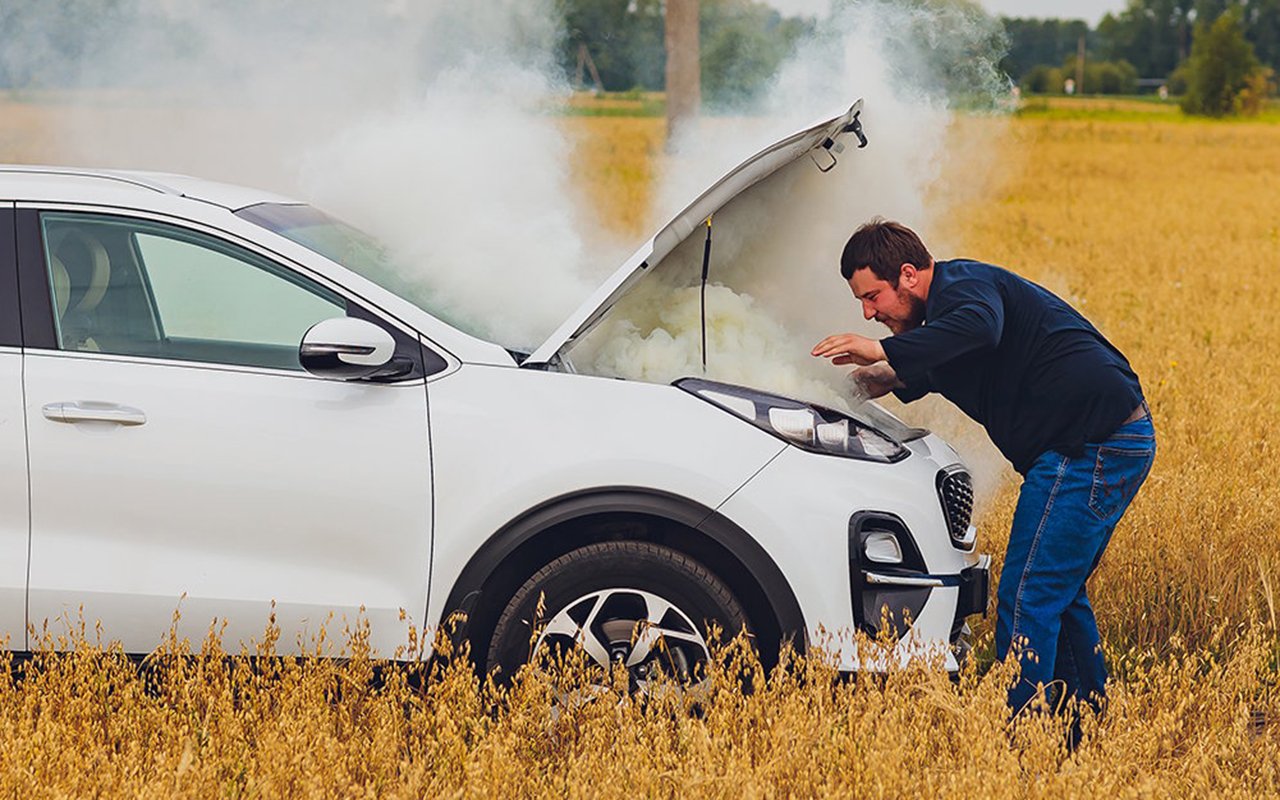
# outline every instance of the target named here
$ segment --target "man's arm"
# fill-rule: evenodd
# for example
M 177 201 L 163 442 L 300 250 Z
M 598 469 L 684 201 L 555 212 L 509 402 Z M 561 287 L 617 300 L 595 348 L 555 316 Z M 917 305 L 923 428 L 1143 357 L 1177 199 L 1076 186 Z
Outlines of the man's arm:
M 869 366 L 865 366 L 850 372 L 848 378 L 852 385 L 855 399 L 859 400 L 876 399 L 882 397 L 892 391 L 905 389 L 905 385 L 898 378 L 892 368 L 887 363 L 881 362 Z
M 898 386 L 894 388 L 893 393 L 898 400 L 904 403 L 909 403 L 919 399 L 934 391 L 933 387 L 926 375 L 917 380 L 907 384 L 898 379 Z
M 853 386 L 854 399 L 861 401 L 880 398 L 891 392 L 902 402 L 907 403 L 919 399 L 933 391 L 932 385 L 926 380 L 909 385 L 902 382 L 889 364 L 884 361 L 859 368 L 850 373 L 848 377 Z
M 980 280 L 967 280 L 950 285 L 943 310 L 926 324 L 914 330 L 887 338 L 878 343 L 887 360 L 902 381 L 909 387 L 927 383 L 927 372 L 971 351 L 994 347 L 999 343 L 1003 331 L 1004 315 L 1003 301 L 994 285 Z
M 902 402 L 907 403 L 919 399 L 933 391 L 933 387 L 926 378 L 908 385 L 901 380 L 890 364 L 883 362 L 856 369 L 848 377 L 854 385 L 857 393 L 868 399 L 877 399 L 891 392 Z
M 833 365 L 855 365 L 866 366 L 886 360 L 885 352 L 879 341 L 860 335 L 850 333 L 828 336 L 816 345 L 810 353 L 816 357 L 830 357 Z

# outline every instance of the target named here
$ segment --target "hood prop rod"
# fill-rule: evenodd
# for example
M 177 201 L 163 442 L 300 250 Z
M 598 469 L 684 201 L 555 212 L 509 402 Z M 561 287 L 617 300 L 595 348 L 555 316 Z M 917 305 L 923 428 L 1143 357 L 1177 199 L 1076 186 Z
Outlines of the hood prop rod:
M 712 246 L 712 218 L 710 214 L 706 220 L 706 234 L 701 272 L 700 302 L 701 306 L 701 343 L 702 371 L 705 376 L 707 370 L 707 340 L 706 289 L 709 273 L 709 264 Z

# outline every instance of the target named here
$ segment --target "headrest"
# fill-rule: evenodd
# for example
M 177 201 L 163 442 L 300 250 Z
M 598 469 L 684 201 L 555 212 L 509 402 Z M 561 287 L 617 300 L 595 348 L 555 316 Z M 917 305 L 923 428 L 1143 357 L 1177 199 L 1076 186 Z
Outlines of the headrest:
M 106 249 L 97 237 L 78 229 L 70 229 L 51 244 L 50 251 L 55 294 L 59 295 L 59 314 L 91 312 L 99 305 L 104 297 L 110 282 L 110 260 Z M 59 269 L 66 279 L 65 291 L 58 292 Z M 70 300 L 74 291 L 82 292 L 72 307 Z

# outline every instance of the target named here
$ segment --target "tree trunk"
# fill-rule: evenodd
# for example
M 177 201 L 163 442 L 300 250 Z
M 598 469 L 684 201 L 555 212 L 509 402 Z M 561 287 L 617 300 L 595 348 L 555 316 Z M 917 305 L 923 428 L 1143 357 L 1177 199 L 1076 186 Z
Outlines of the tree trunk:
M 669 151 L 687 123 L 697 116 L 701 101 L 699 21 L 699 0 L 666 0 L 665 14 L 667 145 Z

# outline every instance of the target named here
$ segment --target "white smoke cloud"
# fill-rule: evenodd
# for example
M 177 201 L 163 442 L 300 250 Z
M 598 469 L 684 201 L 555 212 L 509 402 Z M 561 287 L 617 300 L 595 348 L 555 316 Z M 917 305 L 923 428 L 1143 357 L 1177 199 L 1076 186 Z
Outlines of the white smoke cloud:
M 149 5 L 144 19 L 75 19 L 64 4 L 29 4 L 0 58 L 11 74 L 53 69 L 85 92 L 68 94 L 48 151 L 57 162 L 174 171 L 267 188 L 309 200 L 380 236 L 394 250 L 425 305 L 472 332 L 515 346 L 537 344 L 581 301 L 610 265 L 584 237 L 568 176 L 571 147 L 550 110 L 567 92 L 553 62 L 560 31 L 553 0 L 370 0 L 283 0 L 270 4 L 169 1 Z M 990 148 L 956 149 L 948 80 L 979 96 L 997 92 L 990 28 L 960 4 L 841 3 L 785 66 L 761 105 L 700 120 L 664 165 L 655 218 L 666 219 L 737 162 L 785 134 L 864 99 L 869 149 L 847 151 L 829 176 L 803 162 L 755 188 L 733 212 L 717 216 L 708 309 L 709 375 L 832 404 L 846 393 L 842 373 L 807 356 L 812 343 L 830 332 L 852 329 L 885 334 L 861 323 L 835 267 L 851 229 L 874 214 L 894 217 L 930 236 L 948 207 L 937 181 L 949 163 L 987 154 Z M 700 240 L 681 248 L 574 356 L 579 369 L 662 382 L 701 371 L 700 318 L 693 278 L 701 261 Z M 49 43 L 75 26 L 93 25 L 80 61 L 50 63 Z
M 858 151 L 851 137 L 837 167 L 825 175 L 805 158 L 751 189 L 713 220 L 713 247 L 707 303 L 707 376 L 842 408 L 858 401 L 849 395 L 846 370 L 809 357 L 812 345 L 828 334 L 850 330 L 879 338 L 889 333 L 881 325 L 865 322 L 838 270 L 840 252 L 855 227 L 876 215 L 895 219 L 917 229 L 941 259 L 947 243 L 931 235 L 954 202 L 971 196 L 966 188 L 940 185 L 945 170 L 957 162 L 989 159 L 993 143 L 953 136 L 957 88 L 969 99 L 997 100 L 1005 88 L 995 68 L 999 53 L 990 20 L 970 8 L 873 2 L 846 4 L 809 40 L 802 43 L 758 108 L 723 117 L 705 117 L 690 129 L 667 165 L 659 202 L 666 219 L 719 176 L 764 146 L 811 123 L 840 114 L 859 98 L 866 100 L 862 116 L 870 146 Z M 702 372 L 701 322 L 695 290 L 701 274 L 702 236 L 696 232 L 645 281 L 658 284 L 627 298 L 573 356 L 579 368 L 616 376 L 662 382 Z M 979 430 L 952 407 L 932 402 L 898 410 L 911 421 L 956 437 L 967 460 L 979 465 L 978 488 L 986 494 L 998 483 L 1002 460 Z
M 472 332 L 511 345 L 537 345 L 595 285 L 582 277 L 588 258 L 576 225 L 573 187 L 567 181 L 570 146 L 557 124 L 554 107 L 567 93 L 554 64 L 561 33 L 554 0 L 482 0 L 478 2 L 379 0 L 284 0 L 266 5 L 168 0 L 134 16 L 76 18 L 59 4 L 29 4 L 16 19 L 23 36 L 0 56 L 6 72 L 65 88 L 55 95 L 61 107 L 47 152 L 54 163 L 179 172 L 260 187 L 312 202 L 382 237 L 405 268 L 422 304 Z M 53 39 L 81 34 L 82 56 L 48 70 Z
M 595 286 L 583 277 L 586 254 L 577 227 L 566 169 L 571 148 L 552 119 L 529 107 L 530 98 L 546 97 L 552 90 L 538 73 L 508 65 L 496 73 L 493 65 L 470 60 L 436 79 L 421 98 L 397 111 L 374 115 L 309 154 L 303 174 L 306 195 L 382 239 L 408 269 L 408 279 L 421 289 L 423 304 L 459 326 L 509 345 L 537 345 Z
M 925 237 L 947 208 L 934 189 L 948 159 L 972 158 L 972 149 L 951 150 L 952 101 L 936 76 L 939 67 L 931 60 L 937 41 L 911 38 L 917 31 L 944 31 L 961 42 L 980 42 L 989 34 L 982 18 L 945 11 L 914 9 L 887 3 L 860 3 L 843 9 L 814 39 L 804 42 L 784 68 L 759 109 L 749 116 L 704 117 L 678 145 L 678 153 L 668 162 L 660 192 L 660 219 L 669 217 L 718 177 L 760 148 L 812 122 L 841 113 L 860 97 L 866 101 L 862 117 L 871 146 L 858 151 L 851 136 L 837 168 L 825 175 L 805 158 L 736 201 L 731 213 L 715 217 L 711 281 L 751 295 L 749 307 L 760 324 L 789 330 L 794 350 L 777 352 L 794 370 L 806 363 L 809 346 L 828 333 L 859 325 L 851 297 L 838 272 L 839 253 L 854 227 L 874 216 L 887 216 L 917 228 Z M 677 285 L 700 277 L 701 237 L 675 252 L 658 272 Z M 725 337 L 710 361 L 735 370 L 737 361 L 759 362 L 759 355 Z M 600 367 L 630 376 L 628 365 L 607 357 Z M 974 85 L 973 91 L 990 96 L 999 85 L 993 82 Z M 647 314 L 629 304 L 620 308 L 618 316 Z M 862 325 L 863 332 L 885 335 L 880 326 Z M 650 302 L 665 303 L 664 295 L 654 291 Z M 991 68 L 998 53 L 985 54 Z M 678 339 L 679 332 L 661 328 Z

